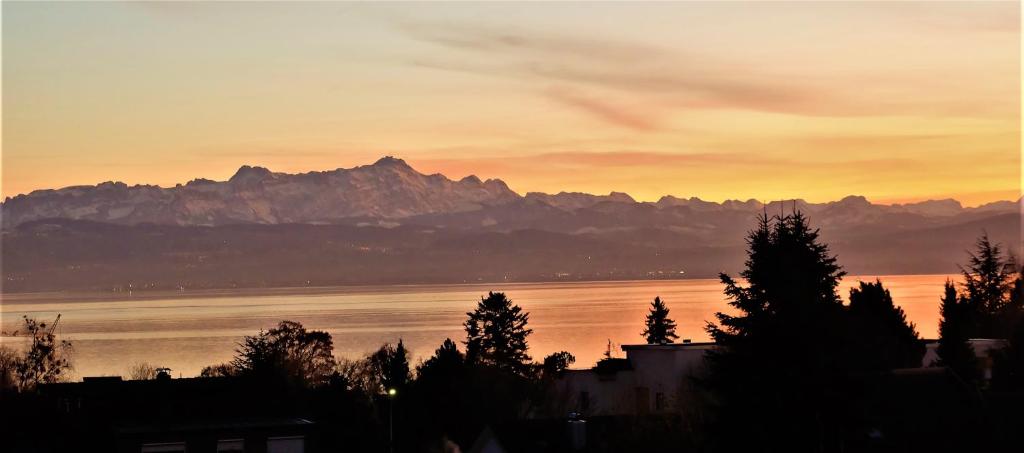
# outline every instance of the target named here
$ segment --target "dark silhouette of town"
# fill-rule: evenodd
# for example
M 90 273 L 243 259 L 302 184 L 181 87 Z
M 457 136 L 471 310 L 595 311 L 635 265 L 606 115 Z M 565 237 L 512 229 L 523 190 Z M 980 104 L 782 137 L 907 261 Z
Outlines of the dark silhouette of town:
M 413 365 L 401 340 L 356 361 L 333 356 L 333 336 L 288 320 L 244 338 L 231 362 L 207 366 L 197 378 L 178 378 L 158 364 L 134 366 L 130 376 L 85 377 L 82 382 L 64 382 L 72 367 L 71 343 L 58 338 L 52 324 L 27 317 L 19 334 L 30 338 L 26 350 L 0 349 L 1 404 L 4 451 L 373 452 L 607 452 L 692 451 L 708 452 L 1017 451 L 1022 444 L 1024 416 L 1024 273 L 1012 256 L 982 233 L 964 260 L 960 281 L 947 283 L 941 295 L 940 339 L 923 340 L 880 280 L 859 283 L 845 304 L 837 291 L 844 269 L 802 213 L 763 215 L 746 238 L 746 263 L 738 276 L 720 275 L 729 305 L 705 326 L 713 342 L 681 342 L 668 301 L 654 295 L 644 325 L 638 325 L 648 344 L 609 347 L 603 359 L 590 369 L 573 369 L 572 346 L 543 358 L 529 355 L 530 316 L 500 291 L 485 294 L 464 321 L 465 337 L 445 340 L 428 359 Z

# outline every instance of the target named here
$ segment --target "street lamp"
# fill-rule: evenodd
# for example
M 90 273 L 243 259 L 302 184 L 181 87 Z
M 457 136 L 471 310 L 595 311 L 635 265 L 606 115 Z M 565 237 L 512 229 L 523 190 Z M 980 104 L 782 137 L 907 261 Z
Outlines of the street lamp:
M 393 419 L 393 408 L 394 400 L 397 394 L 397 389 L 393 388 L 389 388 L 387 392 L 389 403 L 389 452 L 392 453 L 394 452 Z

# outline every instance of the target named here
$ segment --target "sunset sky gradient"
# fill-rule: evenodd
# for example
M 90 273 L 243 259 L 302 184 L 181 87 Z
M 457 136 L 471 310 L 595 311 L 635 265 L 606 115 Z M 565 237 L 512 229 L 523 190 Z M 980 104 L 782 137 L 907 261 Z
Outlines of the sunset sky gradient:
M 1021 89 L 1020 8 L 1018 2 L 574 3 L 3 3 L 3 195 L 111 180 L 169 186 L 200 177 L 225 180 L 242 164 L 265 166 L 275 171 L 299 172 L 369 164 L 384 154 L 402 157 L 421 172 L 503 179 L 516 191 L 624 191 L 643 201 L 667 194 L 711 200 L 804 198 L 818 203 L 857 193 L 879 203 L 953 197 L 971 205 L 1021 196 Z

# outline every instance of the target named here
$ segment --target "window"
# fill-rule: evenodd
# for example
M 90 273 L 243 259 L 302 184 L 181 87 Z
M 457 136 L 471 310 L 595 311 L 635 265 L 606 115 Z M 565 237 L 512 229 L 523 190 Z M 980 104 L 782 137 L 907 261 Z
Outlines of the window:
M 222 440 L 218 440 L 217 445 L 217 450 L 215 450 L 219 453 L 240 453 L 244 452 L 244 439 L 226 439 Z
M 667 402 L 664 393 L 657 392 L 655 398 L 655 410 L 659 412 L 665 410 L 667 406 Z
M 291 437 L 272 437 L 267 439 L 267 453 L 304 453 L 304 440 L 303 436 L 293 436 Z
M 141 447 L 141 453 L 186 453 L 186 447 L 184 442 L 174 442 L 172 443 L 155 443 L 143 444 Z

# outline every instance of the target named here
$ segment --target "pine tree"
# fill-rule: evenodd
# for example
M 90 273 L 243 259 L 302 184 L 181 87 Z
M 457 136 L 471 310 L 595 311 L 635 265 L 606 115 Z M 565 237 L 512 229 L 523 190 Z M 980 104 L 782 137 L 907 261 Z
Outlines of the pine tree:
M 961 267 L 966 295 L 971 304 L 984 312 L 993 313 L 998 312 L 1008 301 L 1008 297 L 1012 287 L 1015 267 L 1011 261 L 1003 257 L 1000 245 L 992 243 L 985 233 L 976 241 L 976 251 L 969 254 L 969 263 L 967 268 Z
M 972 381 L 978 377 L 977 359 L 969 342 L 971 327 L 971 307 L 968 302 L 958 294 L 952 282 L 947 281 L 944 288 L 944 295 L 941 301 L 940 309 L 939 340 L 937 350 L 939 359 L 936 364 L 950 368 L 965 380 Z
M 371 377 L 371 382 L 366 386 L 373 388 L 369 391 L 375 393 L 382 393 L 394 389 L 400 392 L 407 386 L 411 379 L 407 350 L 404 346 L 404 342 L 400 339 L 398 344 L 394 346 L 388 343 L 383 344 L 379 349 L 367 358 L 367 363 Z
M 712 434 L 722 451 L 807 451 L 838 450 L 843 443 L 842 434 L 856 428 L 855 414 L 860 413 L 852 382 L 858 366 L 844 350 L 856 341 L 849 337 L 845 310 L 836 290 L 844 273 L 826 246 L 818 241 L 818 231 L 810 228 L 805 217 L 798 212 L 791 215 L 760 218 L 757 228 L 748 235 L 748 258 L 741 276 L 747 283 L 743 286 L 727 274 L 721 275 L 727 297 L 736 314 L 717 313 L 718 324 L 709 323 L 707 330 L 719 347 L 708 355 L 708 376 L 701 381 L 712 393 L 716 402 Z M 742 435 L 736 435 L 737 427 L 742 427 Z
M 652 303 L 650 310 L 646 318 L 644 331 L 641 334 L 645 337 L 648 344 L 659 344 L 672 343 L 675 339 L 679 338 L 675 332 L 676 324 L 672 319 L 668 318 L 669 310 L 660 297 L 656 297 Z
M 920 367 L 925 348 L 919 337 L 913 324 L 907 322 L 905 312 L 894 303 L 890 293 L 882 284 L 879 279 L 874 282 L 860 282 L 859 287 L 851 288 L 848 308 L 856 334 L 861 340 L 863 359 L 870 368 L 876 370 L 888 370 L 898 368 L 913 368 Z
M 424 376 L 431 377 L 434 375 L 449 375 L 462 368 L 465 362 L 465 357 L 454 342 L 450 338 L 446 338 L 440 347 L 436 350 L 434 355 L 422 363 L 417 369 L 417 375 L 421 380 Z
M 385 375 L 384 384 L 387 389 L 401 389 L 405 388 L 411 379 L 410 370 L 410 366 L 408 360 L 408 352 L 404 345 L 403 341 L 401 337 L 388 364 L 387 372 Z
M 1016 313 L 1009 313 L 1012 309 L 1011 303 L 1016 266 L 1012 259 L 1003 257 L 1000 245 L 992 243 L 985 233 L 976 242 L 975 252 L 970 253 L 967 268 L 961 267 L 961 272 L 964 280 L 963 287 L 963 296 L 973 314 L 975 330 L 969 332 L 970 337 L 985 338 L 1008 338 L 1013 327 L 1007 322 L 1012 318 L 1016 318 Z
M 464 325 L 467 335 L 467 362 L 487 365 L 525 377 L 531 370 L 527 339 L 532 330 L 527 328 L 528 314 L 524 312 L 501 292 L 489 292 L 488 296 L 481 299 L 474 311 L 467 313 L 468 318 Z

